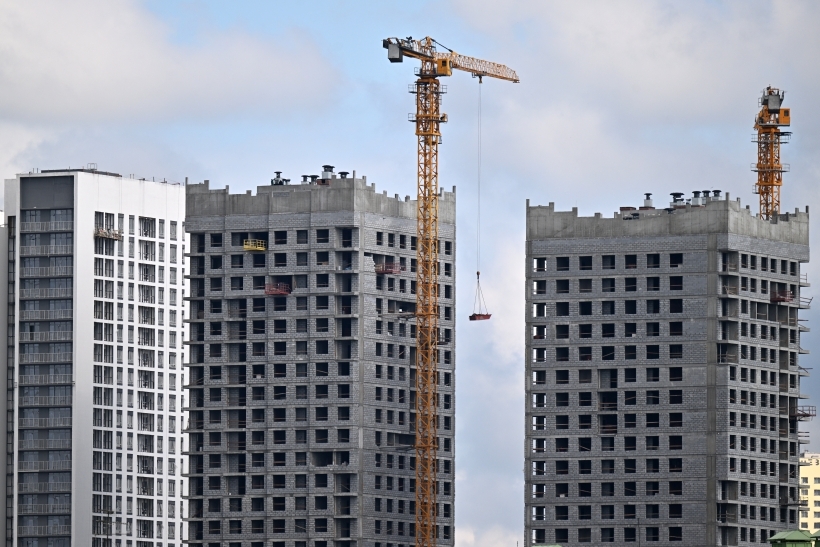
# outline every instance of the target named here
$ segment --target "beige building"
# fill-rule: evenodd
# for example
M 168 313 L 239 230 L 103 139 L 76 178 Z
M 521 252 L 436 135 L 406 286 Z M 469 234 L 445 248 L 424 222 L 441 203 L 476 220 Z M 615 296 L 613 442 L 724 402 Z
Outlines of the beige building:
M 800 513 L 800 528 L 802 529 L 815 531 L 820 529 L 820 453 L 804 453 L 800 459 L 800 499 L 802 507 Z

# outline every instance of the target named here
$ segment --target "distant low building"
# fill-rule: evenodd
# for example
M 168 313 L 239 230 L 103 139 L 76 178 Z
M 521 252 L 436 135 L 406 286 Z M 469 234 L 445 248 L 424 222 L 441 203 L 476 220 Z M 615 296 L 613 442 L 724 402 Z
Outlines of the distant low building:
M 800 515 L 800 528 L 806 530 L 820 530 L 820 453 L 803 453 L 800 459 L 800 501 L 802 505 Z

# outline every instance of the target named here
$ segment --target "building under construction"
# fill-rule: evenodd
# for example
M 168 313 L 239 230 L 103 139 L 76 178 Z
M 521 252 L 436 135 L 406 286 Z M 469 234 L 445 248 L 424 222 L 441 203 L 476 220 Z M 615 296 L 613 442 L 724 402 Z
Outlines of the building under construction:
M 322 174 L 293 185 L 278 176 L 267 186 L 258 187 L 256 195 L 209 189 L 208 182 L 187 186 L 186 231 L 190 234 L 189 359 L 189 480 L 189 543 L 281 547 L 332 546 L 405 547 L 415 542 L 416 246 L 416 201 L 376 192 L 375 186 L 325 165 Z M 439 545 L 453 545 L 455 369 L 455 193 L 439 193 L 439 283 L 437 511 L 436 530 Z
M 780 531 L 797 527 L 799 507 L 800 421 L 814 415 L 814 408 L 801 405 L 800 379 L 807 373 L 800 365 L 800 335 L 807 330 L 798 313 L 810 305 L 801 292 L 808 284 L 800 265 L 809 261 L 809 212 L 781 212 L 766 218 L 715 192 L 697 192 L 686 202 L 679 193 L 665 209 L 655 209 L 649 199 L 640 207 L 624 207 L 611 218 L 578 216 L 577 209 L 559 213 L 554 206 L 527 206 L 526 353 L 526 534 L 530 544 L 703 545 L 758 545 Z

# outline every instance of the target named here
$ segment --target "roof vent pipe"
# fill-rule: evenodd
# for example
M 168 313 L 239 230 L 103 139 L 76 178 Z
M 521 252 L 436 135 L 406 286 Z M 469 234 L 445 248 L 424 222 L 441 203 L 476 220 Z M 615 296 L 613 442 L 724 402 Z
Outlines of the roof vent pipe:
M 670 202 L 670 207 L 679 207 L 684 206 L 682 196 L 685 195 L 681 192 L 673 192 L 669 194 L 671 195 L 673 199 L 671 203 Z
M 309 181 L 310 175 L 302 175 L 302 184 L 309 184 Z
M 713 197 L 716 198 L 720 198 L 721 190 L 713 190 Z
M 645 193 L 644 206 L 645 207 L 649 208 L 653 207 L 653 203 L 651 198 L 652 194 L 653 193 Z
M 705 205 L 709 202 L 711 201 L 710 194 L 710 190 L 703 190 L 702 193 L 702 198 L 701 200 L 703 205 Z
M 317 179 L 320 177 L 317 175 L 310 175 L 310 182 L 311 184 L 315 184 Z
M 323 165 L 322 167 L 322 171 L 321 178 L 326 180 L 329 179 L 333 178 L 333 174 L 334 166 L 330 165 Z
M 342 171 L 338 173 L 342 179 L 346 179 L 349 172 L 343 171 Z
M 701 204 L 701 196 L 700 198 L 701 192 L 699 191 L 693 191 L 693 197 L 691 201 L 691 205 L 694 206 L 700 206 Z

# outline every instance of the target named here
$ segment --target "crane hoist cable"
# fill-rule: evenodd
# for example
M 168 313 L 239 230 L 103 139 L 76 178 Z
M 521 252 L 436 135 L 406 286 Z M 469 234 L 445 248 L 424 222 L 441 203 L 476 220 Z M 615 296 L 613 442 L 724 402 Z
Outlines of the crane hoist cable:
M 476 236 L 476 255 L 477 259 L 476 282 L 476 288 L 473 312 L 469 317 L 469 321 L 486 320 L 492 318 L 487 308 L 480 282 L 481 235 L 481 173 L 482 149 L 482 75 L 478 75 L 478 91 L 477 128 L 477 213 Z

